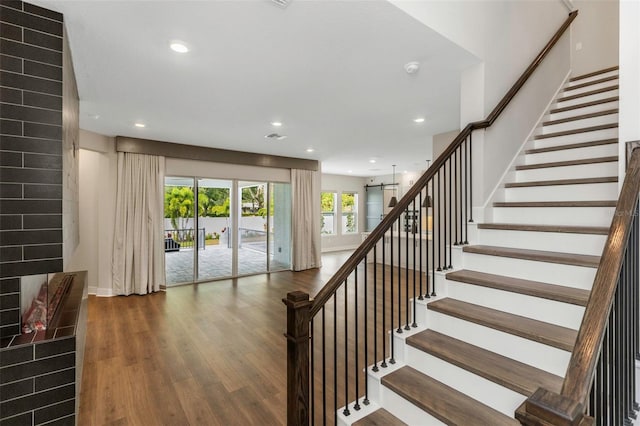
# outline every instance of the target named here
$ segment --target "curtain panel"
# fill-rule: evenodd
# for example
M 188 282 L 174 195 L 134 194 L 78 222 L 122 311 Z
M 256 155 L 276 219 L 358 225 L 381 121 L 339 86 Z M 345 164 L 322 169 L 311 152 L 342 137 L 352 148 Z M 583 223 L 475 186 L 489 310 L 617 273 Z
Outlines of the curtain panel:
M 164 196 L 164 172 L 165 161 L 164 157 L 148 155 L 118 152 L 118 177 L 116 203 L 116 218 L 114 239 L 112 272 L 114 293 L 120 295 L 138 294 L 142 295 L 158 291 L 165 282 L 164 269 L 164 242 L 163 238 Z
M 320 191 L 320 171 L 292 169 L 291 174 L 292 208 L 292 269 L 296 271 L 321 267 L 321 243 L 320 230 L 321 226 Z

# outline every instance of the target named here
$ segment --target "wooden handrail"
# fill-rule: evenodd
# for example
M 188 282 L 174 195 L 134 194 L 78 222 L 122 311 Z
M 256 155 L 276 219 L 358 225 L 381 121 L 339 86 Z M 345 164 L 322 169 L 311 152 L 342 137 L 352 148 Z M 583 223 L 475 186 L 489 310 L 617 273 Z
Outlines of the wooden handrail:
M 485 120 L 469 123 L 407 192 L 392 210 L 378 225 L 358 248 L 317 294 L 311 307 L 310 318 L 314 317 L 380 239 L 391 226 L 409 206 L 427 184 L 450 157 L 474 130 L 490 127 L 515 96 L 566 31 L 578 14 L 577 9 L 569 14 L 567 18 L 554 35 L 488 116 Z
M 625 178 L 609 233 L 594 281 L 590 297 L 588 302 L 567 371 L 561 394 L 565 396 L 571 397 L 579 402 L 585 403 L 589 395 L 596 364 L 604 336 L 605 330 L 624 257 L 626 245 L 631 229 L 632 220 L 639 197 L 640 185 L 640 149 L 636 148 L 631 155 Z

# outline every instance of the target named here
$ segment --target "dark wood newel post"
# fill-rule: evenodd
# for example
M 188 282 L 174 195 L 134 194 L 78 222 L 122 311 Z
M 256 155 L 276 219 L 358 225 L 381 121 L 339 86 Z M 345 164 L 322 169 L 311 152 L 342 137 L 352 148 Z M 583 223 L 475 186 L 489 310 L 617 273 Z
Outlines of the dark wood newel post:
M 283 301 L 287 308 L 287 330 L 285 335 L 287 339 L 287 426 L 294 426 L 309 425 L 309 323 L 311 302 L 307 293 L 296 291 L 288 293 Z

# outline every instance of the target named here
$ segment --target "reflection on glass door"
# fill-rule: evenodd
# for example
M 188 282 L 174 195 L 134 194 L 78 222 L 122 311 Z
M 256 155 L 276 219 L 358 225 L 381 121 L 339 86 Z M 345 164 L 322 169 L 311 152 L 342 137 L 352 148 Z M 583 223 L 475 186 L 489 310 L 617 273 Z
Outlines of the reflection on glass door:
M 165 212 L 164 227 L 164 239 L 166 282 L 168 286 L 181 283 L 192 282 L 194 278 L 194 244 L 197 238 L 195 227 L 194 196 L 194 178 L 165 177 L 164 207 Z
M 201 281 L 226 277 L 231 277 L 233 273 L 232 269 L 233 251 L 231 235 L 232 224 L 231 219 L 231 193 L 232 181 L 227 180 L 205 179 L 197 179 L 197 188 L 199 209 L 198 210 L 198 226 L 201 230 L 203 241 L 197 257 L 197 281 Z
M 268 199 L 267 183 L 261 182 L 249 182 L 239 181 L 238 186 L 238 203 L 240 204 L 238 222 L 238 274 L 243 275 L 267 272 L 268 240 L 267 213 L 266 208 Z

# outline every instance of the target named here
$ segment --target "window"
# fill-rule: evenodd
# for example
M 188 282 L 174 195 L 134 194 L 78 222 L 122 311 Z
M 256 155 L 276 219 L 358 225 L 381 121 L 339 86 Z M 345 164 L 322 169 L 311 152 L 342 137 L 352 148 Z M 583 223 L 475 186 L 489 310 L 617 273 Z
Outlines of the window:
M 343 234 L 352 234 L 358 232 L 358 219 L 357 215 L 358 205 L 358 193 L 341 193 L 342 231 Z
M 332 235 L 336 233 L 335 223 L 336 213 L 336 204 L 337 194 L 334 192 L 321 192 L 321 210 L 322 214 L 321 223 L 321 235 Z

